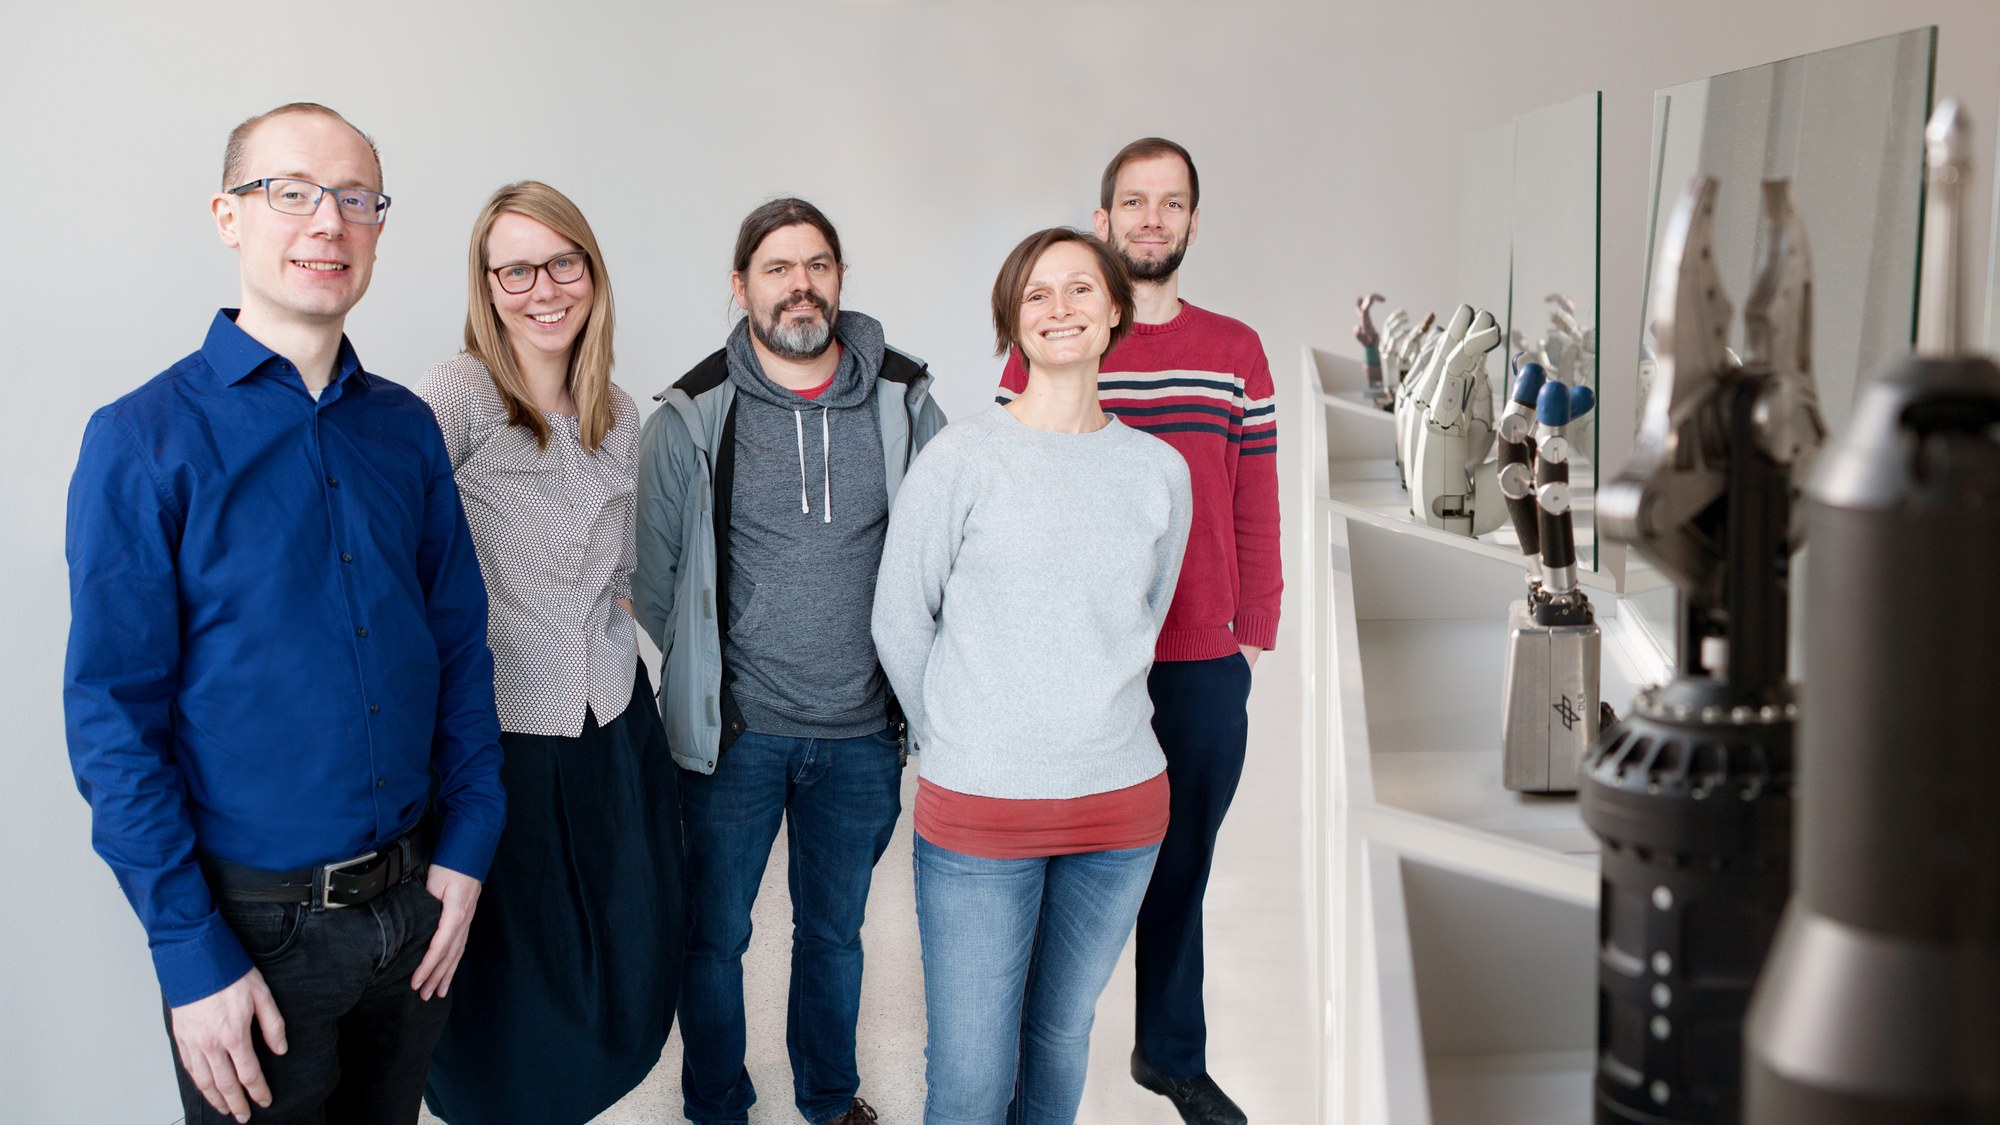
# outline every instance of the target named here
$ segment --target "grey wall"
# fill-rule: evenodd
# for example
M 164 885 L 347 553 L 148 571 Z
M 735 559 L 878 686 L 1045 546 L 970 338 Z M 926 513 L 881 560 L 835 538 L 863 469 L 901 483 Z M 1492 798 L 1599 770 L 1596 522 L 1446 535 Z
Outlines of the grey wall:
M 1004 253 L 1032 228 L 1088 221 L 1101 165 L 1123 141 L 1158 131 L 1188 144 L 1204 171 L 1204 220 L 1182 292 L 1259 327 L 1285 391 L 1295 382 L 1300 344 L 1330 333 L 1334 223 L 1313 205 L 1340 164 L 1331 148 L 1293 142 L 1319 130 L 1333 104 L 1323 55 L 1334 34 L 1328 8 L 1276 3 L 751 3 L 555 5 L 441 2 L 367 8 L 358 28 L 324 4 L 287 18 L 253 6 L 126 3 L 18 6 L 9 13 L 0 88 L 8 150 L 0 164 L 7 255 L 0 300 L 19 350 L 8 366 L 16 409 L 0 454 L 0 502 L 9 541 L 0 570 L 13 610 L 0 644 L 0 902 L 0 1081 L 10 1122 L 167 1122 L 178 1117 L 157 998 L 140 928 L 88 841 L 88 814 L 68 775 L 58 700 L 67 619 L 62 530 L 66 483 L 87 414 L 198 346 L 213 309 L 236 299 L 235 260 L 214 238 L 206 210 L 227 129 L 247 115 L 294 98 L 327 102 L 377 137 L 394 203 L 372 289 L 348 325 L 369 367 L 406 382 L 455 350 L 463 317 L 465 236 L 477 205 L 500 182 L 533 175 L 566 190 L 590 217 L 609 258 L 620 309 L 618 380 L 642 402 L 719 344 L 727 328 L 726 262 L 738 218 L 763 198 L 794 192 L 818 201 L 841 228 L 851 265 L 846 303 L 884 319 L 892 342 L 931 361 L 946 410 L 961 414 L 989 403 L 1000 366 L 991 358 L 986 296 Z M 1299 623 L 1292 619 L 1258 678 L 1257 769 L 1299 770 Z M 1280 448 L 1286 481 L 1301 481 L 1296 437 Z M 1298 1005 L 1299 1073 L 1309 1073 L 1309 1028 Z M 90 186 L 107 179 L 148 186 L 107 199 Z M 1299 487 L 1284 498 L 1292 531 L 1304 527 Z M 1304 894 L 1295 929 L 1303 972 Z

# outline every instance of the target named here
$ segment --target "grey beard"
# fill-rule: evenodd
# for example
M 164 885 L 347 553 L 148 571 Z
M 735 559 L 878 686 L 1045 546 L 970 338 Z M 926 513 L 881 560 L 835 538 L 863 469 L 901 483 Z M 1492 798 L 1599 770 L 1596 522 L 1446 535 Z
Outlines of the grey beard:
M 823 320 L 815 324 L 787 325 L 781 315 L 768 330 L 755 316 L 751 317 L 751 326 L 753 333 L 765 348 L 781 358 L 795 362 L 802 362 L 816 358 L 825 352 L 833 339 L 833 317 L 830 310 L 823 310 Z
M 1125 265 L 1132 280 L 1139 282 L 1153 282 L 1162 281 L 1170 277 L 1178 270 L 1187 250 L 1187 245 L 1184 240 L 1162 259 L 1135 259 L 1122 247 L 1117 248 L 1118 255 Z

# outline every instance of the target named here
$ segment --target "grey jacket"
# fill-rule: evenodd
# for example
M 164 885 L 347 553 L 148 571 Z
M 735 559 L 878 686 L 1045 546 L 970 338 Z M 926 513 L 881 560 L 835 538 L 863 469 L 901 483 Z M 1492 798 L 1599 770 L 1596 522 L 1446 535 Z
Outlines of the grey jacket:
M 736 389 L 728 378 L 725 350 L 718 350 L 655 399 L 660 403 L 641 433 L 638 470 L 637 563 L 631 588 L 637 619 L 665 656 L 658 701 L 672 754 L 678 766 L 702 773 L 713 773 L 721 754 L 744 728 L 725 681 L 721 624 L 727 620 L 728 512 L 733 480 Z M 876 402 L 881 430 L 887 498 L 891 508 L 911 459 L 946 424 L 941 410 L 930 397 L 931 376 L 922 362 L 889 348 L 877 375 Z

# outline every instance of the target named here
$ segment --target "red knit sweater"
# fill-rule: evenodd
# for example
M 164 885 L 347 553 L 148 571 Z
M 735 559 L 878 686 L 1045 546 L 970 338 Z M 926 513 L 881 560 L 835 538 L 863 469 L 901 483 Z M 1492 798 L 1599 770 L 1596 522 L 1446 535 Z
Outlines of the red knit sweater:
M 1276 465 L 1276 426 L 1273 383 L 1259 337 L 1247 325 L 1183 301 L 1181 314 L 1163 324 L 1139 324 L 1101 361 L 1099 403 L 1126 424 L 1159 437 L 1175 447 L 1189 463 L 1194 503 L 1193 522 L 1179 583 L 1155 650 L 1158 661 L 1193 661 L 1231 655 L 1241 645 L 1274 648 L 1282 586 Z M 1001 403 L 1009 401 L 1026 386 L 1026 369 L 1016 348 L 1002 375 Z

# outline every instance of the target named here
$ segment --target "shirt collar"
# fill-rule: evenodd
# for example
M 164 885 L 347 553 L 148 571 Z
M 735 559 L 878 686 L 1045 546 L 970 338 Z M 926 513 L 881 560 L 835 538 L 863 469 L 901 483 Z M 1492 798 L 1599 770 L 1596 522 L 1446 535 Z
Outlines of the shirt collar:
M 202 356 L 221 383 L 227 387 L 241 382 L 272 361 L 283 358 L 239 328 L 235 322 L 239 309 L 221 308 L 212 322 L 201 350 Z M 361 371 L 357 353 L 343 333 L 336 358 L 331 385 L 337 385 Z

